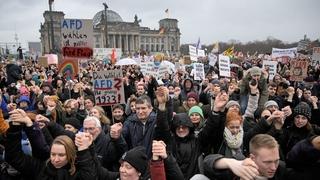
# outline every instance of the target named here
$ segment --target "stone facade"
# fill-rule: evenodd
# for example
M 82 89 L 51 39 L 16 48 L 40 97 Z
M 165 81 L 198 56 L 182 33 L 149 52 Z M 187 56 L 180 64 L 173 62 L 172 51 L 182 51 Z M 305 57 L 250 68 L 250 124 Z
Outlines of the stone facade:
M 143 50 L 152 54 L 158 52 L 168 53 L 171 55 L 180 55 L 179 48 L 180 50 L 180 30 L 178 27 L 178 20 L 169 18 L 159 20 L 159 29 L 152 30 L 147 27 L 140 26 L 140 21 L 136 15 L 133 22 L 124 22 L 119 14 L 111 10 L 107 10 L 107 32 L 105 32 L 105 20 L 104 9 L 95 15 L 93 19 L 93 28 L 94 48 L 101 48 L 106 47 L 106 35 L 107 33 L 108 47 L 111 48 L 121 48 L 124 54 L 131 54 Z M 42 52 L 49 53 L 51 48 L 50 39 L 50 20 L 49 11 L 45 11 L 43 15 L 45 20 L 40 28 L 42 47 Z M 57 52 L 60 52 L 61 32 L 61 23 L 64 18 L 64 13 L 62 12 L 53 11 L 53 21 L 55 48 Z

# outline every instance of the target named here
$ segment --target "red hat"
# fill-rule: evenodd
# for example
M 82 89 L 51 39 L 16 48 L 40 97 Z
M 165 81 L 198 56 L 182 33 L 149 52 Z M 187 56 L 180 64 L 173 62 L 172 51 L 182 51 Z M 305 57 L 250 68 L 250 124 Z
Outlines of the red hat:
M 190 98 L 194 98 L 198 103 L 199 101 L 199 96 L 194 92 L 189 92 L 187 95 L 187 100 Z

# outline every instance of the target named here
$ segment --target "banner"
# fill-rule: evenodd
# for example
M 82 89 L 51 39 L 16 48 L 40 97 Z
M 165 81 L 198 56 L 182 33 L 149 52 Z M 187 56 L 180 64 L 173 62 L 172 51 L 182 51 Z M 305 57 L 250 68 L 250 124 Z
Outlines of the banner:
M 308 63 L 307 61 L 295 60 L 294 60 L 290 62 L 291 67 L 290 70 L 290 80 L 293 81 L 303 81 L 304 78 L 307 77 Z
M 312 62 L 313 67 L 314 66 L 318 64 L 320 64 L 320 47 L 314 47 L 313 49 Z
M 193 64 L 194 72 L 194 80 L 203 80 L 205 77 L 204 68 L 204 64 L 200 63 L 195 63 Z
M 277 72 L 277 66 L 278 62 L 277 61 L 273 61 L 263 60 L 263 67 L 265 70 L 267 66 L 269 70 L 268 72 L 269 74 L 269 80 L 272 80 L 275 75 Z
M 111 54 L 112 56 L 113 49 L 115 49 L 115 57 L 118 61 L 122 56 L 122 52 L 121 48 L 93 48 L 93 58 L 97 60 L 110 59 L 111 59 Z
M 121 68 L 116 70 L 100 71 L 93 72 L 93 84 L 94 90 L 95 102 L 97 106 L 109 106 L 117 104 L 125 104 L 124 89 L 122 78 L 123 76 Z
M 189 53 L 191 61 L 197 61 L 198 59 L 197 60 L 198 55 L 197 57 L 197 51 L 196 47 L 195 47 L 191 45 L 189 45 Z
M 231 76 L 230 71 L 230 60 L 229 56 L 225 56 L 220 54 L 219 57 L 219 74 L 220 76 L 229 77 Z
M 62 21 L 61 28 L 61 40 L 62 54 L 64 57 L 85 58 L 90 58 L 93 54 L 93 24 L 92 20 L 88 19 L 65 19 Z
M 297 52 L 297 48 L 296 47 L 294 48 L 284 49 L 272 48 L 272 58 L 276 58 L 287 57 L 294 58 L 296 56 Z

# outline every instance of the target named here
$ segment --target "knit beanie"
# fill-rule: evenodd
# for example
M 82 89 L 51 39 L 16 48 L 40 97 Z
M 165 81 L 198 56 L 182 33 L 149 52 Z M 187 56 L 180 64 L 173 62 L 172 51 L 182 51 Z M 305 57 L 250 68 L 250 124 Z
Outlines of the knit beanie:
M 194 92 L 189 92 L 187 95 L 187 101 L 189 98 L 193 98 L 197 101 L 195 102 L 199 102 L 199 98 L 197 94 Z
M 231 106 L 235 105 L 238 106 L 239 110 L 240 109 L 240 105 L 237 101 L 231 100 L 226 104 L 225 108 L 226 107 L 228 110 Z
M 278 104 L 276 104 L 278 103 L 273 100 L 270 100 L 268 101 L 264 104 L 264 108 L 268 108 L 268 107 L 273 105 L 274 106 L 278 107 L 279 108 Z
M 80 130 L 81 126 L 80 121 L 78 119 L 74 118 L 67 118 L 65 122 L 65 124 L 68 124 L 72 126 L 76 129 Z
M 194 106 L 189 110 L 188 115 L 190 116 L 194 113 L 198 113 L 201 117 L 203 120 L 204 118 L 202 109 L 198 106 Z
M 236 120 L 240 120 L 240 124 L 242 124 L 243 120 L 242 117 L 238 111 L 232 110 L 231 111 L 229 110 L 226 115 L 226 120 L 225 125 L 227 125 L 231 122 Z
M 309 122 L 311 118 L 311 110 L 310 106 L 306 103 L 304 102 L 300 102 L 294 109 L 293 111 L 294 115 L 294 117 L 298 115 L 302 115 L 306 117 L 308 120 Z
M 252 67 L 250 70 L 251 77 L 252 76 L 257 75 L 261 75 L 261 69 L 260 68 L 255 66 L 256 67 Z
M 139 146 L 136 147 L 128 151 L 123 154 L 120 161 L 125 161 L 129 163 L 132 166 L 139 172 L 142 174 L 145 173 L 146 170 L 148 165 L 148 158 L 146 154 L 146 150 L 145 147 Z

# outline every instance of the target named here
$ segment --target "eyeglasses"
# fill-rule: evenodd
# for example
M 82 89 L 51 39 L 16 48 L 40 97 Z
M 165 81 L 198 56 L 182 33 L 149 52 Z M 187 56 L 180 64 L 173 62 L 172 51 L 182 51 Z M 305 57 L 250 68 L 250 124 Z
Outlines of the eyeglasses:
M 90 127 L 86 128 L 83 128 L 84 131 L 91 131 L 95 130 L 96 127 Z

